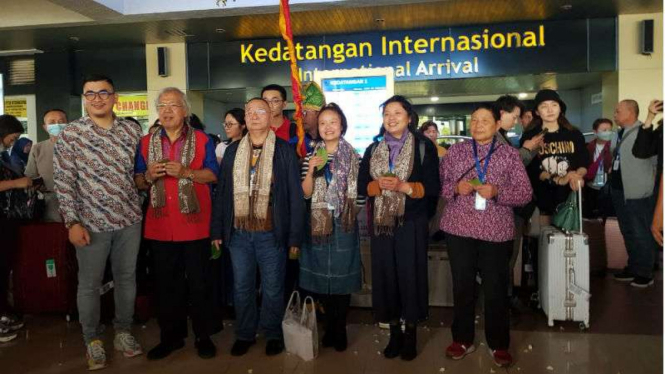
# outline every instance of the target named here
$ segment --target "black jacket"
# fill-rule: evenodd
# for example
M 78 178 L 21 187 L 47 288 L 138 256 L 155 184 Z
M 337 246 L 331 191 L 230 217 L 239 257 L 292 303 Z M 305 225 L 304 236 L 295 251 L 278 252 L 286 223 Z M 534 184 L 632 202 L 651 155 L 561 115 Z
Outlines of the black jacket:
M 421 182 L 425 191 L 425 196 L 420 199 L 412 199 L 407 196 L 405 206 L 405 220 L 411 219 L 421 215 L 433 216 L 435 212 L 438 198 L 441 188 L 439 174 L 439 162 L 437 150 L 434 145 L 430 140 L 419 134 L 414 134 L 414 145 L 415 149 L 413 170 L 407 182 Z M 358 195 L 367 196 L 367 189 L 368 185 L 373 179 L 370 174 L 370 161 L 373 150 L 379 143 L 374 141 L 366 150 L 360 165 L 358 181 Z M 420 156 L 421 143 L 424 143 L 425 153 L 423 157 Z M 372 204 L 374 199 L 370 198 Z
M 289 143 L 277 137 L 275 145 L 275 151 L 273 161 L 273 183 L 271 188 L 272 204 L 273 231 L 277 239 L 285 248 L 292 247 L 300 247 L 303 239 L 304 229 L 305 206 L 297 157 Z M 234 229 L 233 184 L 233 167 L 239 142 L 233 142 L 226 150 L 221 165 L 218 177 L 218 184 L 213 202 L 211 225 L 211 240 L 222 239 L 225 243 L 229 243 Z

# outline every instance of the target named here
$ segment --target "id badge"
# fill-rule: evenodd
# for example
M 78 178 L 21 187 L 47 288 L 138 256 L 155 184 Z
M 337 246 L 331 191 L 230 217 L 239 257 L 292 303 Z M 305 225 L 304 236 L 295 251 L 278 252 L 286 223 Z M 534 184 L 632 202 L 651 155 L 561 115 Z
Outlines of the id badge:
M 486 203 L 487 203 L 486 199 L 482 197 L 479 193 L 476 193 L 475 196 L 475 209 L 483 211 L 486 210 Z
M 614 161 L 613 170 L 615 170 L 615 171 L 619 169 L 620 163 L 620 159 L 619 161 L 618 159 Z

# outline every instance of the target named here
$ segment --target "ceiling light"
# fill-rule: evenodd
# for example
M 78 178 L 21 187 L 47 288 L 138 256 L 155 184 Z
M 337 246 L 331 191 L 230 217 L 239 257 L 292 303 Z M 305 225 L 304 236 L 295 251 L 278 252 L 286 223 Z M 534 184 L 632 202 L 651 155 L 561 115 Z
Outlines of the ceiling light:
M 567 11 L 571 10 L 573 6 L 570 4 L 565 4 L 561 6 L 561 9 Z
M 519 93 L 518 96 L 519 99 L 523 99 L 527 98 L 528 94 L 523 92 L 521 93 Z
M 435 96 L 433 96 L 429 99 L 433 102 L 437 102 L 439 99 L 439 97 Z
M 32 48 L 34 49 L 13 50 L 0 50 L 0 57 L 12 56 L 31 55 L 39 54 L 44 53 L 42 50 L 36 49 Z
M 214 31 L 217 33 L 225 33 L 226 31 L 226 30 L 222 28 L 218 28 Z
M 70 41 L 77 42 L 80 40 L 79 37 L 75 36 L 71 36 L 68 38 Z

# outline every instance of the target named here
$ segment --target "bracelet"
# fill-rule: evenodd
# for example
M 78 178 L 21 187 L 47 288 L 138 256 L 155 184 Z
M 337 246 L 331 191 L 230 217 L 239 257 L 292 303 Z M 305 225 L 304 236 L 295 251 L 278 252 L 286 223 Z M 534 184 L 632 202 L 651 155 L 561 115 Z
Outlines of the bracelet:
M 150 179 L 147 174 L 147 172 L 143 174 L 143 176 L 146 182 L 150 185 L 152 185 L 154 182 L 154 180 Z

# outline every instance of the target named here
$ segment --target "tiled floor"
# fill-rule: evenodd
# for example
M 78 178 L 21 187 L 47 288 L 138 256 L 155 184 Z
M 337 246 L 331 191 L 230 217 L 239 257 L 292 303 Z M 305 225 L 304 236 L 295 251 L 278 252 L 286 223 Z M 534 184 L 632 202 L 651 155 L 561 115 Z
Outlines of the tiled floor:
M 103 373 L 189 373 L 252 374 L 295 373 L 337 374 L 444 373 L 568 373 L 647 374 L 663 372 L 663 342 L 662 338 L 663 294 L 661 271 L 656 286 L 645 290 L 638 290 L 614 281 L 609 277 L 592 279 L 592 319 L 590 331 L 580 331 L 575 323 L 559 323 L 550 329 L 542 312 L 530 311 L 522 315 L 519 322 L 512 330 L 511 350 L 516 360 L 516 364 L 507 370 L 494 367 L 484 344 L 483 330 L 478 330 L 476 340 L 479 350 L 459 362 L 444 358 L 443 351 L 451 339 L 449 326 L 452 319 L 452 308 L 432 308 L 430 320 L 419 328 L 419 356 L 412 362 L 404 362 L 399 359 L 387 360 L 380 354 L 388 339 L 388 333 L 371 324 L 371 312 L 355 308 L 351 313 L 349 331 L 350 346 L 346 352 L 338 353 L 329 349 L 322 349 L 318 358 L 310 362 L 304 362 L 293 355 L 285 354 L 270 358 L 264 355 L 264 342 L 261 338 L 245 357 L 230 357 L 229 351 L 233 341 L 232 321 L 227 321 L 227 329 L 213 337 L 220 353 L 213 360 L 202 360 L 197 357 L 190 338 L 186 347 L 161 362 L 148 362 L 144 356 L 128 359 L 111 352 L 113 334 L 111 328 L 106 331 L 105 340 L 109 353 L 109 367 Z M 27 325 L 17 340 L 0 346 L 0 373 L 80 373 L 86 370 L 79 325 L 74 322 L 66 323 L 61 316 L 26 316 Z M 136 325 L 136 335 L 148 350 L 156 344 L 159 334 L 155 321 L 151 320 L 144 326 Z M 482 317 L 477 327 L 482 328 Z

